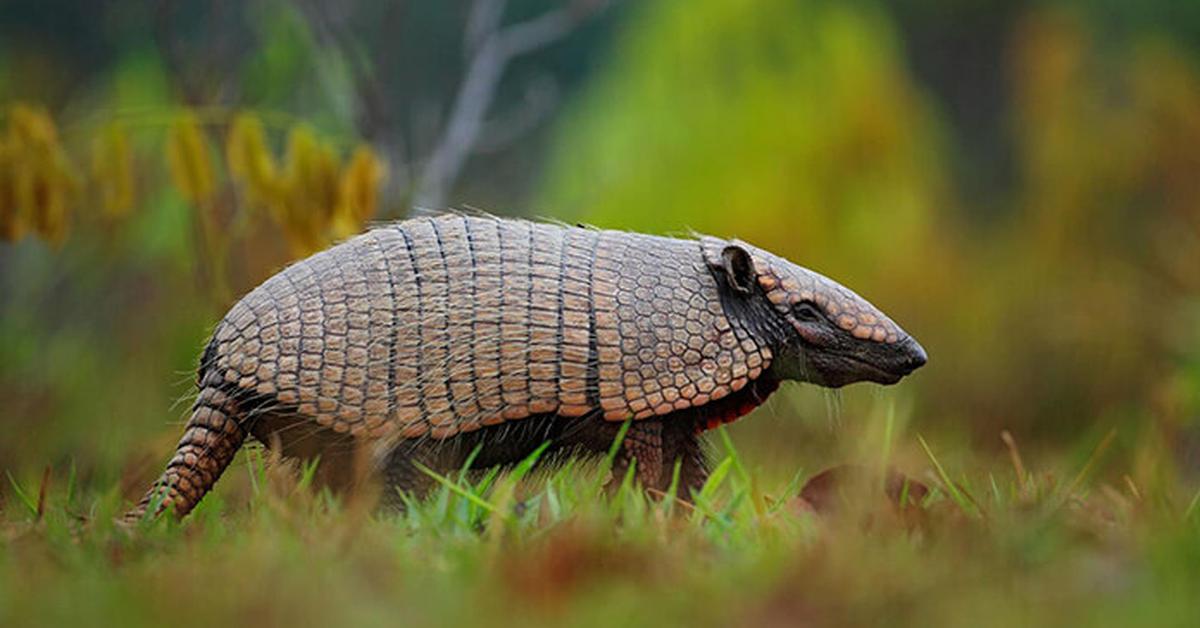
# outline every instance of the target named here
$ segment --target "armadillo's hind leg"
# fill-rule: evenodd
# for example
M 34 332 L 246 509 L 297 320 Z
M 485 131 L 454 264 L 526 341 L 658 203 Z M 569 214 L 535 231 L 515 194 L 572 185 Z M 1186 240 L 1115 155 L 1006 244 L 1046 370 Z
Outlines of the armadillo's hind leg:
M 167 509 L 172 509 L 177 517 L 182 517 L 192 510 L 209 490 L 230 463 L 247 436 L 245 429 L 240 423 L 241 413 L 236 399 L 220 388 L 217 377 L 206 377 L 190 418 L 174 455 L 163 474 L 140 501 L 136 507 L 125 515 L 126 523 L 140 520 L 152 506 L 156 505 L 155 516 Z
M 383 492 L 380 499 L 379 508 L 382 512 L 399 513 L 404 511 L 406 503 L 405 496 L 419 501 L 429 496 L 440 483 L 426 471 L 430 470 L 442 476 L 448 476 L 461 467 L 466 460 L 460 448 L 427 441 L 414 444 L 402 444 L 389 454 L 382 473 Z

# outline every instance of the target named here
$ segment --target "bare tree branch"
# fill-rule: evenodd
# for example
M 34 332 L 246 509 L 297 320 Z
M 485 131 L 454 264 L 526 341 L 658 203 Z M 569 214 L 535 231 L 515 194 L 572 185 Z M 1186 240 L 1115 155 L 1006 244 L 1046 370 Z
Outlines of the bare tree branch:
M 523 103 L 509 111 L 493 115 L 483 126 L 472 150 L 472 154 L 485 154 L 494 153 L 504 150 L 529 133 L 549 117 L 559 102 L 559 88 L 551 76 L 542 76 L 526 86 Z
M 417 206 L 434 208 L 443 206 L 450 187 L 458 177 L 479 136 L 504 70 L 512 59 L 544 47 L 564 37 L 581 23 L 607 6 L 608 0 L 576 0 L 527 21 L 500 28 L 498 13 L 490 30 L 469 37 L 479 37 L 478 49 L 472 56 L 465 76 L 460 86 L 443 132 L 421 175 L 414 198 Z M 503 12 L 503 0 L 479 0 L 471 13 L 497 10 L 493 5 L 499 5 L 499 13 Z
M 576 1 L 562 8 L 550 11 L 528 21 L 512 25 L 497 34 L 506 61 L 541 48 L 567 35 L 580 23 L 605 4 L 597 2 L 582 2 Z
M 485 121 L 507 66 L 515 58 L 536 51 L 567 36 L 580 24 L 607 7 L 611 0 L 567 0 L 563 5 L 524 22 L 503 26 L 503 19 L 508 0 L 472 0 L 463 35 L 463 51 L 467 58 L 467 69 L 459 85 L 445 123 L 417 124 L 417 128 L 434 129 L 432 148 L 424 159 L 416 159 L 411 148 L 424 144 L 415 137 L 406 142 L 397 129 L 379 81 L 386 55 L 368 59 L 355 51 L 353 34 L 346 25 L 346 15 L 316 0 L 300 0 L 296 2 L 322 42 L 336 47 L 349 63 L 359 96 L 358 128 L 382 150 L 392 170 L 386 195 L 395 198 L 408 191 L 416 206 L 439 208 L 445 203 L 446 197 L 471 154 L 501 150 L 537 126 L 553 108 L 558 97 L 554 85 L 545 81 L 528 87 L 523 105 L 491 122 Z
M 506 0 L 474 0 L 471 7 L 466 24 L 464 35 L 464 51 L 468 58 L 476 53 L 490 34 L 494 33 L 499 27 L 507 3 Z

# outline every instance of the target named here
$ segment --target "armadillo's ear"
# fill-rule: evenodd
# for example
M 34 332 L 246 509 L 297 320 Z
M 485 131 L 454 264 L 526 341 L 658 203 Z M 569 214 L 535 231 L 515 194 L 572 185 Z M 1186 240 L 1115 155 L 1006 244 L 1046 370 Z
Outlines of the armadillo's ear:
M 746 249 L 736 244 L 729 244 L 722 249 L 721 256 L 721 264 L 731 287 L 743 294 L 750 294 L 755 284 L 756 280 L 752 259 Z

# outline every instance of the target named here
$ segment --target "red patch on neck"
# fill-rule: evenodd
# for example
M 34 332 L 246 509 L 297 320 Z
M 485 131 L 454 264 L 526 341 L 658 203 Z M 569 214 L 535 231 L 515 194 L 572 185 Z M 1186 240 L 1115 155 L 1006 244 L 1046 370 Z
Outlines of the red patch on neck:
M 724 424 L 733 422 L 759 406 L 778 388 L 779 382 L 772 377 L 762 377 L 753 381 L 743 389 L 725 398 L 709 404 L 703 407 L 704 412 L 696 423 L 696 432 L 701 433 L 714 429 Z

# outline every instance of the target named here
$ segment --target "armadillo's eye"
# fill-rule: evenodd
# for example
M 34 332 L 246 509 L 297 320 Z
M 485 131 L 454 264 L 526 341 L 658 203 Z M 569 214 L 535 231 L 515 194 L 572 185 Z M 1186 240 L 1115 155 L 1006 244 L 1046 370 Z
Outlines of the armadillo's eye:
M 793 305 L 793 315 L 798 321 L 805 322 L 816 322 L 820 321 L 822 317 L 816 305 L 809 301 L 802 301 Z

